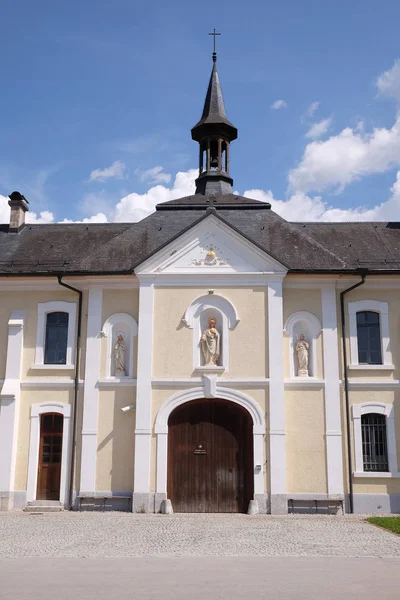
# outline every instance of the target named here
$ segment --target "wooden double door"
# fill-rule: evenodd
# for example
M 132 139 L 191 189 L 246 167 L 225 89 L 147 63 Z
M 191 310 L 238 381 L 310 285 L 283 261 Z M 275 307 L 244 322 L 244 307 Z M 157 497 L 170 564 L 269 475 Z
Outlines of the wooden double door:
M 63 415 L 53 413 L 41 414 L 40 429 L 39 462 L 38 467 L 37 493 L 36 498 L 42 500 L 60 500 L 60 494 L 61 467 L 62 451 L 63 425 Z
M 253 497 L 253 426 L 251 417 L 245 409 L 231 402 L 217 399 L 207 399 L 189 402 L 177 408 L 171 415 L 169 421 L 168 448 L 168 496 L 171 500 L 175 512 L 226 513 L 247 512 L 249 502 Z

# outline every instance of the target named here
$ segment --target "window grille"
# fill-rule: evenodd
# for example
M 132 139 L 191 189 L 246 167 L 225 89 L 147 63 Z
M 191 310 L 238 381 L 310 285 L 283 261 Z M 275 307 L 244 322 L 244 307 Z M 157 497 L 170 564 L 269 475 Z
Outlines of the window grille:
M 363 454 L 363 470 L 366 472 L 376 471 L 377 472 L 384 472 L 389 470 L 387 446 L 386 417 L 380 414 L 366 414 L 361 417 L 362 440 Z
M 66 364 L 67 343 L 68 337 L 68 328 L 69 314 L 64 312 L 52 312 L 47 315 L 46 326 L 45 354 L 44 359 L 44 364 Z
M 370 311 L 362 311 L 357 313 L 357 331 L 359 364 L 382 364 L 381 341 L 380 323 L 379 318 L 379 313 Z

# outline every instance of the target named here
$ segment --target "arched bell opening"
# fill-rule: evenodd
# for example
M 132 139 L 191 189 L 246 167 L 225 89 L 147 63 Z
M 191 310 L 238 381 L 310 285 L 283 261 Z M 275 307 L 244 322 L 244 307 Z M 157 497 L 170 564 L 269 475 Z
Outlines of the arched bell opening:
M 218 137 L 211 137 L 201 141 L 200 145 L 199 164 L 199 173 L 220 172 L 227 174 L 229 173 L 229 144 L 225 139 Z

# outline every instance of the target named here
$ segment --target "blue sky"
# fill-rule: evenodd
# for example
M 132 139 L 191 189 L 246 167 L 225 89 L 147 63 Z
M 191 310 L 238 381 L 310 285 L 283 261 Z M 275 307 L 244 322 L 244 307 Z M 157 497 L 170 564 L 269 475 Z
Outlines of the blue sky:
M 150 214 L 156 202 L 191 193 L 197 160 L 197 144 L 190 139 L 190 129 L 200 116 L 211 67 L 212 40 L 207 34 L 215 27 L 223 33 L 218 40 L 218 65 L 228 117 L 239 128 L 239 138 L 232 146 L 231 172 L 236 191 L 273 202 L 273 208 L 289 219 L 383 219 L 400 220 L 400 125 L 397 121 L 400 95 L 400 51 L 399 41 L 400 3 L 394 0 L 337 0 L 331 3 L 312 0 L 190 2 L 177 0 L 144 3 L 125 0 L 15 1 L 0 4 L 2 31 L 0 115 L 0 221 L 8 220 L 6 196 L 16 188 L 30 200 L 33 220 L 136 220 Z

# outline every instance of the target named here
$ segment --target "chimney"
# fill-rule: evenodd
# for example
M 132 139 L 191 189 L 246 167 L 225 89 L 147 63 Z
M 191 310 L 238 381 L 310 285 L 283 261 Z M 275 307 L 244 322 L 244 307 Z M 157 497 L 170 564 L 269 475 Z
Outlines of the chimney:
M 24 196 L 17 191 L 13 191 L 9 196 L 9 200 L 10 199 L 8 203 L 11 209 L 10 215 L 9 232 L 12 233 L 17 233 L 24 227 L 25 221 L 25 212 L 29 210 L 28 205 L 29 203 Z

